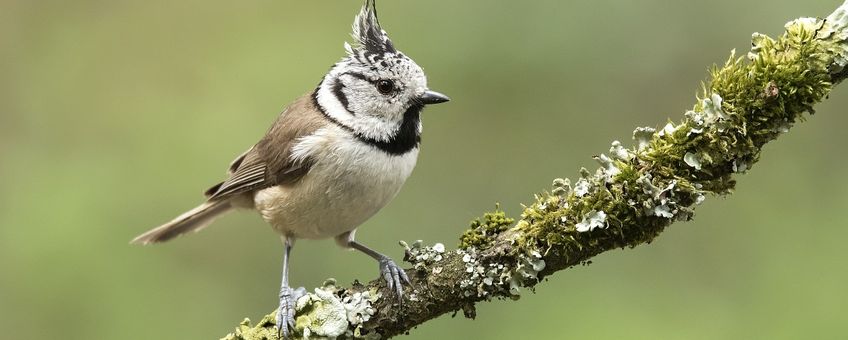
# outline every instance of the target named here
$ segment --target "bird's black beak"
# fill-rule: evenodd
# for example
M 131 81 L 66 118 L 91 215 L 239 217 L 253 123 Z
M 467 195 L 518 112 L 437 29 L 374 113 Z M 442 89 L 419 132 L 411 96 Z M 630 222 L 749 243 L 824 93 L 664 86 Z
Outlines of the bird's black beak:
M 437 104 L 447 102 L 451 99 L 445 95 L 438 92 L 428 90 L 419 98 L 422 103 L 426 105 Z

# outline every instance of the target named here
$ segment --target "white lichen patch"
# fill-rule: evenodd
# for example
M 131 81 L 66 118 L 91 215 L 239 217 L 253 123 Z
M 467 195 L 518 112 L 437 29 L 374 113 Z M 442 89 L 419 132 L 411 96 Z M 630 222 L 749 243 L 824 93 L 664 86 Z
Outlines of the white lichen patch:
M 706 116 L 704 113 L 690 110 L 685 113 L 684 116 L 690 119 L 695 125 L 700 126 L 705 126 L 707 125 Z
M 596 211 L 592 210 L 583 217 L 582 221 L 575 225 L 577 232 L 586 232 L 591 231 L 597 228 L 606 228 L 607 226 L 606 220 L 607 214 L 603 211 Z
M 432 249 L 436 252 L 440 254 L 444 253 L 445 251 L 445 245 L 441 243 L 437 243 L 433 245 Z
M 506 267 L 502 264 L 490 263 L 483 273 L 481 283 L 477 285 L 477 293 L 478 297 L 483 297 L 492 295 L 494 292 L 501 291 L 504 284 L 510 275 Z
M 618 141 L 613 141 L 611 147 L 609 151 L 611 156 L 615 159 L 622 161 L 629 161 L 633 159 L 634 155 Z
M 509 294 L 516 297 L 520 295 L 520 288 L 523 287 L 523 283 L 529 280 L 534 281 L 538 281 L 538 273 L 545 269 L 546 264 L 540 252 L 536 251 L 531 251 L 530 254 L 519 254 L 518 262 L 515 269 L 509 277 Z
M 362 292 L 358 292 L 345 296 L 342 301 L 347 314 L 347 319 L 350 325 L 355 330 L 347 332 L 354 334 L 358 334 L 357 337 L 361 337 L 362 329 L 361 331 L 362 324 L 368 321 L 376 312 L 372 305 L 382 296 L 375 288 L 371 290 Z
M 472 248 L 465 251 L 461 250 L 457 250 L 458 253 L 463 255 L 462 259 L 465 266 L 465 271 L 467 275 L 459 282 L 462 294 L 467 297 L 473 296 L 482 297 L 490 297 L 499 292 L 503 293 L 506 289 L 504 288 L 511 278 L 513 274 L 509 271 L 509 267 L 498 263 L 483 264 L 478 261 L 476 249 Z
M 696 170 L 701 170 L 702 168 L 702 164 L 701 157 L 697 154 L 691 152 L 687 152 L 684 156 L 684 162 L 688 165 Z
M 338 337 L 364 339 L 378 339 L 379 335 L 374 333 L 370 334 L 362 334 L 361 326 L 371 318 L 377 311 L 372 307 L 382 295 L 375 289 L 362 292 L 345 291 L 341 294 L 335 285 L 335 279 L 329 279 L 319 288 L 315 288 L 314 293 L 308 293 L 298 299 L 295 306 L 297 314 L 295 325 L 295 331 L 302 335 L 302 339 L 334 339 Z
M 825 19 L 830 26 L 832 31 L 837 32 L 848 35 L 848 1 L 845 2 Z M 820 37 L 825 38 L 830 36 L 825 33 L 820 32 Z
M 673 134 L 678 128 L 679 127 L 675 126 L 672 122 L 668 122 L 665 126 L 658 134 L 660 137 L 669 136 Z
M 587 180 L 584 178 L 580 178 L 576 183 L 574 189 L 574 193 L 576 197 L 582 197 L 586 195 L 590 192 L 591 187 L 591 183 Z
M 658 205 L 654 207 L 653 215 L 657 216 L 672 219 L 675 215 L 675 211 L 672 207 L 667 204 L 661 204 L 663 205 Z
M 400 245 L 404 248 L 406 253 L 405 260 L 413 264 L 414 268 L 420 271 L 427 270 L 428 267 L 443 260 L 443 255 L 445 251 L 445 245 L 441 243 L 437 243 L 432 246 L 424 246 L 422 240 L 418 240 L 410 246 L 405 241 L 400 241 Z
M 602 175 L 607 182 L 612 182 L 615 176 L 622 172 L 616 164 L 614 160 L 603 154 L 602 154 L 594 158 L 601 165 Z
M 831 72 L 841 72 L 848 64 L 848 44 L 844 43 L 848 40 L 848 1 L 847 1 L 827 17 L 823 26 L 818 32 L 819 38 L 840 42 L 835 48 L 839 50 L 834 51 L 834 63 L 831 67 Z
M 683 161 L 689 166 L 699 171 L 703 168 L 708 165 L 713 164 L 714 160 L 708 153 L 704 152 L 688 152 L 684 154 Z
M 651 141 L 656 133 L 656 129 L 649 127 L 641 127 L 634 130 L 633 135 L 633 139 L 637 144 L 637 150 L 642 151 L 650 145 Z
M 700 112 L 692 111 L 688 111 L 684 114 L 694 123 L 695 127 L 690 128 L 687 134 L 687 137 L 694 135 L 701 134 L 704 132 L 708 125 L 706 119 L 706 115 Z
M 637 207 L 641 207 L 647 215 L 671 219 L 684 220 L 690 219 L 693 215 L 692 210 L 687 208 L 678 202 L 678 195 L 694 195 L 695 203 L 700 205 L 706 198 L 701 190 L 697 188 L 680 188 L 676 180 L 664 183 L 654 183 L 654 179 L 649 175 L 645 175 L 636 180 L 648 198 L 640 202 L 632 201 L 627 202 L 632 206 Z
M 374 315 L 376 311 L 372 306 L 381 296 L 381 294 L 375 290 L 371 291 L 357 292 L 343 298 L 342 302 L 346 311 L 348 322 L 352 325 L 356 326 L 368 321 Z
M 479 275 L 483 271 L 477 261 L 475 248 L 472 248 L 465 251 L 461 250 L 456 251 L 463 254 L 462 260 L 465 265 L 465 272 L 468 274 L 459 283 L 463 293 L 467 297 L 472 296 L 476 293 L 476 289 L 479 279 Z
M 561 197 L 565 197 L 572 193 L 572 189 L 570 179 L 566 179 L 558 178 L 553 181 L 552 186 L 553 188 L 551 194 Z
M 327 282 L 324 287 L 319 288 L 315 288 L 314 293 L 309 293 L 297 300 L 296 307 L 297 314 L 296 325 L 296 331 L 302 334 L 304 339 L 325 338 L 334 338 L 343 335 L 348 329 L 349 323 L 345 306 L 335 293 L 336 289 L 333 282 Z
M 701 100 L 702 111 L 689 111 L 684 114 L 693 125 L 687 133 L 688 136 L 700 134 L 714 126 L 718 132 L 723 132 L 731 125 L 726 121 L 730 118 L 730 114 L 724 111 L 722 107 L 723 99 L 718 93 L 712 93 L 709 97 Z
M 526 254 L 519 254 L 517 261 L 513 266 L 497 263 L 484 264 L 479 262 L 476 249 L 472 248 L 466 251 L 456 250 L 461 254 L 467 276 L 459 282 L 461 293 L 467 297 L 474 296 L 486 298 L 499 294 L 507 294 L 516 298 L 520 296 L 520 289 L 526 283 L 538 280 L 538 274 L 544 269 L 546 264 L 540 252 L 534 250 Z
M 728 114 L 723 111 L 722 106 L 723 100 L 721 96 L 716 93 L 712 93 L 710 97 L 702 99 L 702 104 L 704 111 L 705 119 L 709 122 L 713 123 L 719 120 L 725 120 L 729 118 Z

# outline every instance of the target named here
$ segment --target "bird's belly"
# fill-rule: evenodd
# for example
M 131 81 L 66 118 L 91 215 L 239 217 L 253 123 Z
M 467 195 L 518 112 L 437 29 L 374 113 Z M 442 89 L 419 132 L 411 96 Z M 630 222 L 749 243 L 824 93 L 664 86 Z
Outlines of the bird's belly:
M 273 187 L 257 192 L 254 199 L 256 208 L 264 218 L 276 230 L 284 235 L 296 238 L 319 239 L 334 237 L 354 229 L 367 220 L 394 198 L 414 168 L 418 153 L 417 149 L 403 155 L 389 155 L 368 145 L 350 145 L 333 148 L 322 156 L 315 156 L 320 160 L 314 164 L 307 175 L 295 184 Z

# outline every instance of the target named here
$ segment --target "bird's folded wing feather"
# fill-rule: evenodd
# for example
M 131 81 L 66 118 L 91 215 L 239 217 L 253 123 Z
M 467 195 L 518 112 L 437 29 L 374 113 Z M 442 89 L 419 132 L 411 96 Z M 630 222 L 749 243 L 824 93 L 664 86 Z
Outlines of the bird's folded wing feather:
M 260 188 L 268 185 L 267 176 L 267 164 L 259 158 L 255 151 L 255 146 L 234 161 L 230 171 L 230 177 L 222 183 L 213 187 L 206 193 L 209 199 L 221 199 L 238 194 Z
M 207 190 L 206 195 L 209 200 L 221 200 L 240 194 L 278 185 L 293 184 L 307 174 L 313 162 L 310 158 L 295 160 L 291 159 L 292 148 L 303 137 L 311 134 L 327 124 L 327 120 L 314 104 L 311 95 L 305 95 L 286 108 L 263 139 L 243 154 L 234 160 L 230 167 L 230 175 L 227 180 Z

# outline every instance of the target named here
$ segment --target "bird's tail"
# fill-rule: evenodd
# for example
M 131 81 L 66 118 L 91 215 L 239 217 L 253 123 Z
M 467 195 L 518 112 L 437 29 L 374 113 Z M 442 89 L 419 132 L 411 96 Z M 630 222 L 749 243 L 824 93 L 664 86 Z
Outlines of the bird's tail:
M 228 200 L 222 200 L 218 201 L 209 201 L 177 217 L 171 221 L 136 237 L 130 243 L 147 245 L 148 244 L 164 242 L 186 233 L 191 232 L 196 232 L 204 228 L 213 222 L 216 218 L 232 209 L 232 206 Z

